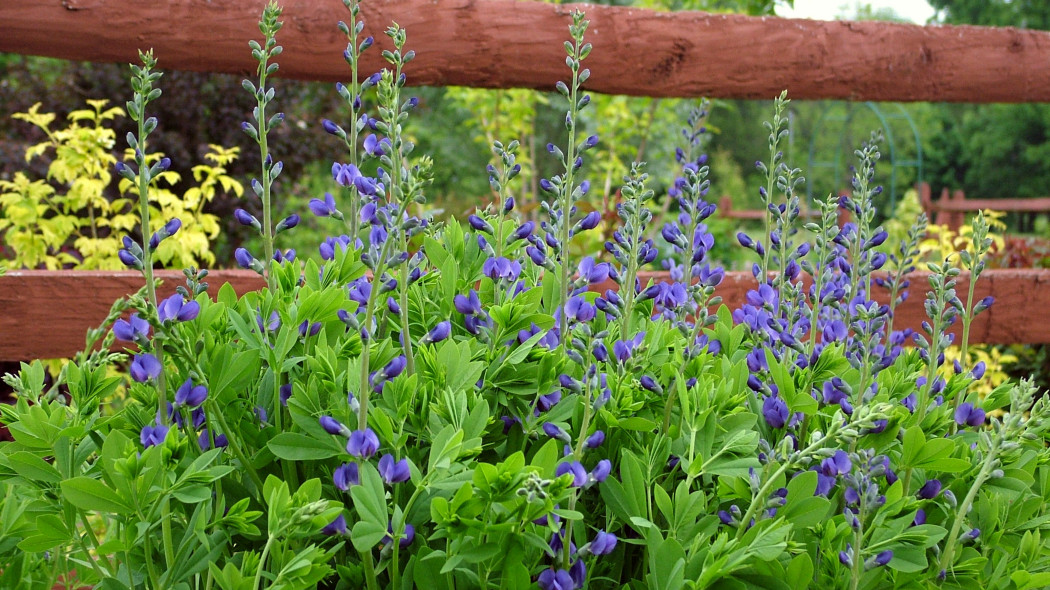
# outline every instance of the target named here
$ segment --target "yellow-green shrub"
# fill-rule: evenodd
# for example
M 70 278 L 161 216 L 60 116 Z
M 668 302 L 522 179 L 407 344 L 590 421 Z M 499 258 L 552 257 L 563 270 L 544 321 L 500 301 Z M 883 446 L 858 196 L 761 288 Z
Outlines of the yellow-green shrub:
M 119 186 L 121 197 L 110 199 L 106 194 L 113 180 L 111 171 L 117 160 L 112 150 L 116 138 L 111 122 L 125 113 L 120 107 L 108 107 L 107 100 L 88 100 L 88 108 L 70 112 L 65 128 L 53 129 L 56 118 L 54 113 L 40 113 L 38 103 L 24 113 L 16 113 L 13 117 L 30 123 L 45 133 L 47 139 L 26 149 L 26 162 L 51 154 L 46 179 L 34 179 L 20 171 L 10 180 L 0 180 L 0 234 L 12 255 L 11 266 L 28 268 L 119 269 L 123 267 L 117 256 L 121 238 L 139 227 L 139 214 L 131 199 L 123 197 L 129 188 L 123 180 Z M 239 149 L 212 145 L 206 159 L 209 163 L 192 168 L 196 184 L 180 197 L 170 190 L 180 179 L 176 172 L 166 172 L 156 179 L 158 186 L 151 193 L 153 219 L 158 225 L 175 216 L 183 221 L 183 239 L 163 241 L 156 255 L 164 264 L 179 267 L 214 263 L 209 242 L 219 234 L 218 220 L 214 215 L 203 213 L 203 207 L 221 192 L 244 193 L 241 184 L 226 174 L 226 168 L 237 156 Z M 163 154 L 151 154 L 152 162 Z

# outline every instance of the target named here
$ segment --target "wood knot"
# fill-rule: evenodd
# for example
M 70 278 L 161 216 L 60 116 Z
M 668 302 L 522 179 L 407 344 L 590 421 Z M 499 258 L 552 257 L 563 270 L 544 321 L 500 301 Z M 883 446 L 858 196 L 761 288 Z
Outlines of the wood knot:
M 652 72 L 655 77 L 665 77 L 674 73 L 681 65 L 685 60 L 686 54 L 691 47 L 691 43 L 681 38 L 672 41 L 672 45 L 670 54 L 663 58 L 653 67 Z

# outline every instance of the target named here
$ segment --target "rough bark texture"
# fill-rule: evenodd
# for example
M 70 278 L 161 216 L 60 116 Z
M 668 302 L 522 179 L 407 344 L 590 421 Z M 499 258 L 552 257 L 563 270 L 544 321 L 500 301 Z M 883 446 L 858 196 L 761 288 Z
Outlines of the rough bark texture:
M 0 278 L 0 347 L 0 361 L 10 361 L 71 356 L 83 347 L 85 330 L 96 326 L 105 318 L 113 302 L 118 298 L 134 292 L 143 284 L 140 274 L 133 272 L 81 272 L 14 271 Z M 997 301 L 992 308 L 978 317 L 971 329 L 971 342 L 990 343 L 1050 343 L 1050 324 L 1033 320 L 1034 315 L 1050 307 L 1050 271 L 1032 270 L 987 270 L 976 288 L 976 298 L 993 295 Z M 911 277 L 912 295 L 898 310 L 894 328 L 918 328 L 924 319 L 923 296 L 928 285 L 926 273 L 916 273 Z M 757 286 L 750 273 L 733 272 L 728 274 L 717 292 L 731 309 L 738 307 L 744 302 L 747 291 Z M 238 293 L 261 288 L 264 282 L 251 271 L 217 271 L 209 274 L 210 292 L 215 293 L 223 283 L 229 282 Z M 170 294 L 181 281 L 181 272 L 164 271 L 158 274 L 167 281 L 160 294 Z M 642 280 L 668 280 L 668 273 L 643 273 Z M 959 279 L 958 292 L 965 294 L 968 284 L 965 275 Z M 885 303 L 885 290 L 878 289 L 876 298 Z M 593 286 L 601 292 L 614 285 Z
M 591 23 L 587 38 L 595 47 L 586 64 L 593 73 L 585 87 L 598 92 L 634 95 L 770 99 L 786 88 L 793 97 L 888 101 L 1050 102 L 1050 76 L 1044 75 L 1050 56 L 1050 34 L 1038 31 L 961 26 L 921 26 L 875 22 L 827 22 L 684 12 L 671 14 L 633 8 L 492 0 L 371 0 L 361 5 L 367 33 L 374 36 L 381 49 L 391 46 L 382 31 L 394 20 L 409 30 L 409 45 L 419 56 L 407 68 L 409 84 L 551 89 L 568 75 L 562 47 L 574 8 L 584 8 Z M 246 42 L 260 35 L 256 25 L 264 0 L 173 0 L 169 2 L 134 2 L 127 0 L 3 0 L 0 4 L 0 51 L 93 61 L 136 61 L 137 50 L 153 47 L 162 68 L 247 74 L 255 69 Z M 348 16 L 339 0 L 285 0 L 280 74 L 294 78 L 331 81 L 345 79 L 349 70 L 341 58 L 346 42 L 334 24 Z M 367 73 L 382 67 L 380 52 L 368 51 L 361 70 Z

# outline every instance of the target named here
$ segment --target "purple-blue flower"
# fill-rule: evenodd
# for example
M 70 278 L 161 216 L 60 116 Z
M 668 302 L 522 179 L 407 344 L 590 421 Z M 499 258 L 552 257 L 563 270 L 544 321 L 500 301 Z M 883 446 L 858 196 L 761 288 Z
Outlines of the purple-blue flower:
M 468 215 L 468 223 L 474 230 L 492 234 L 493 230 L 492 226 L 487 221 L 475 214 Z
M 160 374 L 162 367 L 158 359 L 154 355 L 147 353 L 136 355 L 130 366 L 130 372 L 133 379 L 138 382 L 145 382 L 149 380 L 154 379 Z
M 347 491 L 351 486 L 360 484 L 359 465 L 355 462 L 350 462 L 342 465 L 333 472 L 333 482 L 337 489 L 343 491 Z
M 962 404 L 956 409 L 954 417 L 957 424 L 961 426 L 966 425 L 973 427 L 981 426 L 984 423 L 986 415 L 984 410 L 976 407 L 972 404 L 967 402 Z
M 406 523 L 404 527 L 404 531 L 398 542 L 400 548 L 405 548 L 411 545 L 414 540 L 415 534 L 415 529 L 412 524 Z M 392 524 L 388 524 L 388 535 L 384 536 L 381 544 L 386 545 L 390 543 L 392 539 L 390 535 L 392 534 Z
M 113 332 L 116 338 L 126 341 L 137 341 L 148 337 L 150 326 L 148 321 L 139 317 L 137 313 L 132 313 L 128 321 L 121 319 L 116 321 L 113 326 Z
M 329 536 L 348 536 L 349 532 L 344 514 L 340 514 L 334 521 L 322 528 L 322 533 Z
M 342 433 L 345 426 L 335 419 L 330 416 L 325 415 L 320 417 L 319 422 L 323 429 L 328 433 L 332 435 L 337 435 Z
M 383 375 L 387 380 L 394 379 L 403 372 L 407 365 L 407 360 L 404 355 L 400 355 L 390 361 L 383 369 Z
M 535 228 L 535 222 L 530 220 L 525 222 L 517 228 L 508 239 L 508 242 L 516 241 L 528 238 L 531 235 Z
M 479 296 L 475 290 L 471 289 L 467 295 L 458 294 L 454 296 L 453 303 L 457 312 L 466 315 L 473 315 L 481 313 L 481 304 Z
M 603 555 L 611 553 L 615 548 L 617 544 L 617 538 L 615 534 L 605 532 L 604 530 L 599 530 L 594 539 L 590 545 L 590 552 L 594 555 Z
M 577 295 L 572 297 L 566 302 L 564 310 L 568 318 L 581 322 L 588 322 L 594 319 L 597 313 L 596 307 L 588 302 L 581 296 Z
M 663 389 L 651 376 L 647 375 L 643 375 L 640 379 L 640 383 L 642 387 L 654 393 L 661 394 L 663 393 Z
M 191 379 L 187 378 L 185 382 L 178 388 L 175 394 L 174 403 L 175 407 L 184 406 L 194 408 L 201 405 L 207 397 L 208 392 L 206 387 L 203 385 L 194 386 Z
M 427 335 L 423 339 L 423 343 L 434 343 L 442 341 L 448 338 L 451 333 L 451 325 L 449 321 L 442 321 L 429 331 Z
M 632 357 L 634 352 L 641 344 L 645 336 L 645 332 L 639 332 L 635 337 L 629 340 L 617 340 L 613 346 L 613 353 L 619 362 L 624 363 Z
M 363 145 L 365 152 L 372 156 L 377 157 L 384 155 L 385 151 L 390 148 L 391 144 L 389 138 L 383 138 L 381 141 L 375 134 L 370 134 L 363 140 Z
M 591 470 L 590 477 L 597 482 L 604 482 L 611 472 L 611 461 L 607 459 L 603 459 Z
M 195 301 L 186 302 L 181 294 L 176 293 L 160 302 L 158 305 L 158 317 L 161 322 L 167 322 L 172 320 L 183 321 L 188 321 L 196 318 L 200 310 L 200 305 Z
M 409 464 L 407 459 L 402 459 L 396 462 L 392 454 L 386 454 L 378 461 L 378 470 L 384 481 L 389 484 L 394 484 L 410 480 L 410 473 Z
M 603 444 L 605 440 L 606 435 L 602 430 L 598 430 L 586 439 L 585 444 L 586 448 L 591 449 L 597 448 Z
M 346 449 L 349 454 L 361 458 L 369 458 L 377 452 L 379 447 L 379 441 L 377 435 L 369 428 L 353 431 L 349 436 Z
M 585 231 L 595 229 L 601 220 L 601 213 L 597 211 L 592 211 L 585 216 L 579 223 L 580 229 Z
M 234 214 L 235 219 L 241 224 L 247 226 L 253 226 L 259 224 L 258 219 L 250 213 L 241 208 L 236 208 Z
M 249 269 L 255 261 L 254 257 L 244 248 L 243 247 L 235 249 L 235 259 L 238 265 L 245 269 Z
M 777 396 L 768 396 L 763 403 L 762 413 L 769 426 L 776 429 L 782 428 L 786 423 L 789 415 L 789 411 L 785 402 Z
M 309 202 L 309 208 L 317 217 L 328 217 L 333 215 L 337 212 L 334 196 L 326 192 L 323 200 L 319 199 L 311 199 Z
M 546 569 L 538 575 L 537 584 L 541 590 L 576 590 L 575 582 L 569 572 L 563 569 L 553 570 L 555 569 Z
M 940 481 L 936 479 L 931 479 L 926 481 L 917 493 L 918 498 L 927 500 L 935 498 L 940 492 L 942 488 L 942 485 Z
M 542 429 L 547 436 L 567 443 L 571 442 L 571 438 L 567 432 L 559 426 L 550 422 L 546 422 L 542 425 Z
M 585 278 L 590 284 L 599 283 L 608 279 L 611 268 L 608 263 L 595 263 L 594 257 L 585 257 L 580 263 L 578 267 L 578 271 L 580 278 Z
M 495 281 L 502 279 L 509 281 L 517 280 L 521 273 L 521 265 L 517 260 L 512 261 L 502 257 L 488 258 L 483 264 L 482 271 L 484 275 Z
M 151 426 L 144 426 L 140 433 L 140 441 L 146 448 L 157 445 L 162 444 L 167 435 L 169 428 L 163 425 L 158 424 Z
M 884 566 L 890 562 L 893 557 L 893 550 L 884 550 L 876 555 L 874 559 L 874 564 L 877 566 Z
M 566 474 L 571 474 L 573 477 L 572 487 L 581 487 L 587 483 L 588 474 L 582 463 L 575 461 L 563 461 L 556 467 L 556 478 Z
M 198 438 L 198 445 L 202 451 L 208 451 L 211 447 L 211 439 L 208 428 L 204 428 L 201 432 Z M 225 434 L 220 434 L 215 437 L 215 448 L 225 448 L 229 445 L 228 438 Z
M 118 252 L 118 257 L 124 265 L 130 268 L 140 269 L 142 266 L 142 262 L 137 256 L 127 249 L 120 249 Z

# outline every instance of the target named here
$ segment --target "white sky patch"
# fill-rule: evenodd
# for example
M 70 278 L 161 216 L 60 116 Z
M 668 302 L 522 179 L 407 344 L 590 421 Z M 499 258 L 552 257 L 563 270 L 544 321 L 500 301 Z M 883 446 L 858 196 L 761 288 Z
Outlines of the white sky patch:
M 844 14 L 851 15 L 856 13 L 857 0 L 794 0 L 794 9 L 778 6 L 777 15 L 792 18 L 802 18 L 818 20 L 834 20 Z M 861 0 L 861 4 L 869 4 L 876 10 L 883 8 L 890 8 L 900 16 L 917 24 L 925 24 L 928 19 L 934 15 L 934 9 L 924 0 L 870 0 L 866 2 Z

